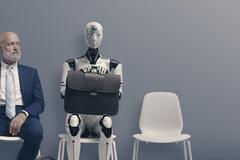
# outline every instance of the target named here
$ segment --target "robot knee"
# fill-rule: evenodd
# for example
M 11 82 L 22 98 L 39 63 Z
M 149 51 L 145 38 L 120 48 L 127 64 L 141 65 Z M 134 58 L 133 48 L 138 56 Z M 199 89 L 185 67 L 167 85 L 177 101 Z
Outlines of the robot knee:
M 112 121 L 111 117 L 107 116 L 109 115 L 104 115 L 101 120 L 102 125 L 101 123 L 101 125 L 107 128 L 112 128 Z
M 72 136 L 76 136 L 77 135 L 79 131 L 79 127 L 81 122 L 81 120 L 78 114 L 73 114 L 69 117 L 68 121 L 68 125 L 70 132 Z
M 79 126 L 81 122 L 80 118 L 77 114 L 73 114 L 69 117 L 68 122 L 69 126 L 74 127 L 78 127 Z
M 100 125 L 102 128 L 102 132 L 104 133 L 105 137 L 109 138 L 110 136 L 111 138 L 112 132 L 112 121 L 111 117 L 107 116 L 109 115 L 104 115 L 100 121 Z

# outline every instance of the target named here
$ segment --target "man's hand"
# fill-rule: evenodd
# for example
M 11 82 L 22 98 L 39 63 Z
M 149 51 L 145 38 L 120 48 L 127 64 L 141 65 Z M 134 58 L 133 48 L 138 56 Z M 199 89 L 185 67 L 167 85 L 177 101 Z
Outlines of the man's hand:
M 9 133 L 14 136 L 15 136 L 20 132 L 22 124 L 26 121 L 27 117 L 24 113 L 20 113 L 15 117 L 13 118 L 10 124 L 9 129 Z

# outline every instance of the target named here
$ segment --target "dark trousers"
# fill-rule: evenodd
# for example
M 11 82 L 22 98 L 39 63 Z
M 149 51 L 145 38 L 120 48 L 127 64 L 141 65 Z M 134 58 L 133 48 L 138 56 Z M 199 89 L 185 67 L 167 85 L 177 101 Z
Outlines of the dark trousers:
M 35 160 L 36 157 L 38 153 L 42 139 L 43 132 L 42 127 L 40 123 L 39 118 L 29 116 L 23 125 L 22 124 L 21 130 L 18 136 L 22 138 L 24 141 L 22 146 L 18 154 L 17 160 Z M 11 121 L 5 114 L 5 106 L 0 106 L 0 135 L 5 136 L 10 136 L 9 131 L 9 125 Z M 23 108 L 17 107 L 16 108 L 16 114 L 18 114 L 22 109 Z

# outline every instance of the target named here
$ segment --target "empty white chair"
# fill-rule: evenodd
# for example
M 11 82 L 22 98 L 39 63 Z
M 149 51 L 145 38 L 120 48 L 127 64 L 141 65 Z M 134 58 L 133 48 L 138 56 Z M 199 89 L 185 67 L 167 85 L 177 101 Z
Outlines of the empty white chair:
M 0 136 L 0 141 L 13 142 L 20 142 L 18 141 L 23 142 L 24 140 L 19 137 L 5 136 Z M 40 158 L 41 154 L 39 149 L 39 151 L 38 154 L 36 158 L 36 159 Z
M 58 152 L 58 156 L 57 160 L 64 160 L 65 144 L 66 144 L 67 136 L 66 134 L 59 134 L 60 141 L 59 142 Z M 117 160 L 117 157 L 116 144 L 114 139 L 117 137 L 114 135 L 113 134 L 111 138 L 112 140 L 110 145 L 109 143 L 110 150 L 109 148 L 110 152 L 110 156 L 111 160 Z M 98 138 L 81 138 L 80 141 L 82 143 L 87 143 L 91 144 L 96 143 L 97 145 L 100 141 L 100 139 Z
M 190 141 L 190 134 L 182 134 L 183 124 L 182 116 L 179 99 L 177 95 L 173 93 L 165 92 L 150 92 L 145 95 L 143 100 L 143 104 L 140 117 L 139 125 L 141 133 L 133 135 L 134 139 L 133 155 L 132 160 L 138 160 L 139 150 L 139 142 L 159 143 L 163 144 L 166 143 L 170 143 L 183 142 L 184 152 L 184 156 L 185 160 L 192 160 L 191 146 Z

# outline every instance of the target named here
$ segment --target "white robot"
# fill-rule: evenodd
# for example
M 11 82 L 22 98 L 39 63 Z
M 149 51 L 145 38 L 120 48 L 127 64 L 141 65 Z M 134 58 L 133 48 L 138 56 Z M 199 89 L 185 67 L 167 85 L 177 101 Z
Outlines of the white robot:
M 100 137 L 100 142 L 98 147 L 99 153 L 99 160 L 107 160 L 109 157 L 108 144 L 110 144 L 112 132 L 112 120 L 110 116 L 106 115 L 97 115 L 71 114 L 67 114 L 66 119 L 65 127 L 68 137 L 67 144 L 68 160 L 79 160 L 80 154 L 80 140 L 81 136 L 85 136 Z M 66 85 L 66 79 L 68 71 L 72 70 L 86 72 L 96 72 L 100 74 L 107 74 L 105 73 L 120 75 L 121 79 L 121 86 L 119 90 L 119 98 L 121 97 L 122 91 L 122 64 L 117 61 L 113 59 L 106 59 L 102 57 L 99 53 L 99 47 L 100 47 L 103 35 L 103 30 L 101 24 L 97 22 L 91 22 L 86 25 L 85 30 L 86 41 L 88 48 L 86 54 L 74 59 L 70 59 L 64 62 L 63 67 L 61 83 L 61 95 L 63 99 L 65 95 Z

